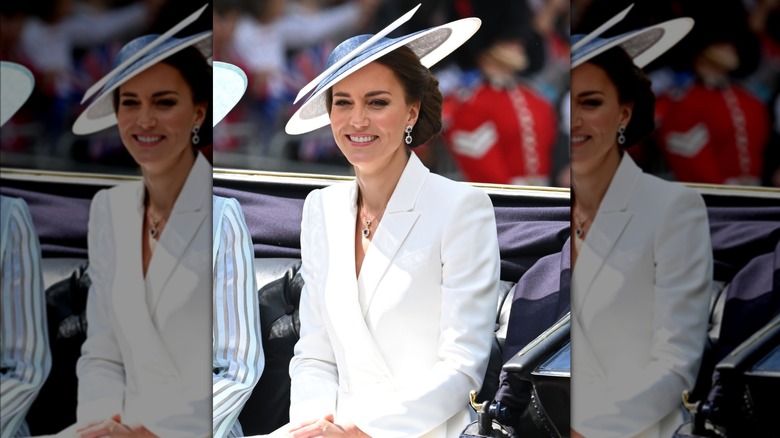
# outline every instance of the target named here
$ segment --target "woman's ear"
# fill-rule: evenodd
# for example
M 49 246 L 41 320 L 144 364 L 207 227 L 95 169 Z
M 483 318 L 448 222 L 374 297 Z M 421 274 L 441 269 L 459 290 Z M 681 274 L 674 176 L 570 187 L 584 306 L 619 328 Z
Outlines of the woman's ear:
M 629 124 L 632 115 L 633 109 L 633 102 L 629 102 L 631 103 L 622 104 L 620 119 L 620 125 L 625 126 Z
M 205 120 L 204 121 L 207 111 L 208 103 L 195 103 L 195 122 L 198 126 L 202 126 Z
M 420 107 L 420 102 L 415 102 L 410 105 L 409 112 L 409 117 L 406 124 L 414 126 L 415 125 L 419 115 Z

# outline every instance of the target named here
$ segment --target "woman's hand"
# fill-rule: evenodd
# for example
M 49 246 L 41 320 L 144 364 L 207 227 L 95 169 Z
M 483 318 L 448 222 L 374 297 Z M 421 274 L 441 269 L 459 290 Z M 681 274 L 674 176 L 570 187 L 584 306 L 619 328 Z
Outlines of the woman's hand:
M 142 425 L 127 426 L 121 422 L 121 415 L 116 414 L 109 419 L 90 423 L 76 430 L 76 437 L 81 438 L 120 437 L 147 438 L 157 438 L 157 436 L 151 432 Z
M 362 432 L 356 425 L 349 423 L 342 425 L 334 424 L 334 417 L 331 413 L 322 418 L 290 427 L 288 434 L 288 438 L 304 438 L 327 437 L 342 437 L 365 438 L 370 438 L 370 436 Z

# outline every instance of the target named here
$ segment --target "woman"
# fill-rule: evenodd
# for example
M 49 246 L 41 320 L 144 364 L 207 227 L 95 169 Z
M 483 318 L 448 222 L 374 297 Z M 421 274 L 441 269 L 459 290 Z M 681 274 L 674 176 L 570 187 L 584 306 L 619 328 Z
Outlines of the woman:
M 572 437 L 669 437 L 682 419 L 679 407 L 682 392 L 694 384 L 705 342 L 712 266 L 707 213 L 701 197 L 694 190 L 644 174 L 623 149 L 652 132 L 654 100 L 649 81 L 640 68 L 680 40 L 692 26 L 692 19 L 674 20 L 605 40 L 592 35 L 572 38 L 571 153 L 573 196 L 572 238 L 575 243 L 573 250 L 572 304 L 573 310 L 572 343 Z
M 339 45 L 330 56 L 327 70 L 301 92 L 318 87 L 287 124 L 287 133 L 300 134 L 330 123 L 336 144 L 354 168 L 356 181 L 311 192 L 304 205 L 301 241 L 304 285 L 300 310 L 301 332 L 290 367 L 292 381 L 289 436 L 449 437 L 458 435 L 469 422 L 468 391 L 481 388 L 491 344 L 499 277 L 499 259 L 495 220 L 490 198 L 480 190 L 432 174 L 409 149 L 422 145 L 441 130 L 441 98 L 437 81 L 427 68 L 463 43 L 480 27 L 477 19 L 465 19 L 395 39 L 382 37 L 412 16 L 413 10 L 378 34 L 353 37 Z
M 104 87 L 75 123 L 74 132 L 84 134 L 117 124 L 123 144 L 141 169 L 143 180 L 99 192 L 92 201 L 89 228 L 89 248 L 91 287 L 87 306 L 88 334 L 76 369 L 79 377 L 78 436 L 97 436 L 133 433 L 144 436 L 186 437 L 241 434 L 235 420 L 263 367 L 251 241 L 241 210 L 235 200 L 212 198 L 212 167 L 197 147 L 209 143 L 211 111 L 212 69 L 206 59 L 211 55 L 211 31 L 183 38 L 170 37 L 202 12 L 203 8 L 164 35 L 147 35 L 129 42 L 116 57 L 116 68 L 97 84 Z M 212 357 L 213 393 L 208 386 L 209 357 Z M 206 340 L 213 329 L 213 346 Z M 219 402 L 212 411 L 212 394 Z

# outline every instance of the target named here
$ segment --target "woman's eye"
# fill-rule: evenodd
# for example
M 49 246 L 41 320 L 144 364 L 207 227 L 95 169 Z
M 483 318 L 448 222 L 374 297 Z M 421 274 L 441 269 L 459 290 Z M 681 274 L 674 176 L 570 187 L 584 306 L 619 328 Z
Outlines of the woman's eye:
M 388 102 L 384 100 L 378 99 L 368 102 L 372 106 L 380 106 L 380 107 L 388 105 Z
M 138 104 L 138 101 L 131 99 L 124 99 L 120 101 L 120 105 L 126 107 L 134 106 Z
M 347 100 L 343 99 L 340 99 L 333 102 L 333 106 L 345 106 L 350 104 L 351 103 Z
M 157 101 L 158 106 L 169 107 L 176 105 L 177 102 L 175 100 L 171 99 L 164 99 Z
M 582 102 L 584 103 L 581 103 L 585 106 L 593 107 L 597 107 L 601 105 L 602 103 L 602 101 L 597 99 L 588 99 Z

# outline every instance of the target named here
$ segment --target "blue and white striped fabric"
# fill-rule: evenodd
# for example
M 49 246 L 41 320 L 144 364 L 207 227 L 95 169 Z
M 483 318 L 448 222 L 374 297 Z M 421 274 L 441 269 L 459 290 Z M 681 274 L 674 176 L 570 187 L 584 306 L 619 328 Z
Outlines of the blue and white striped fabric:
M 213 316 L 213 437 L 231 437 L 244 436 L 237 418 L 259 379 L 265 364 L 260 333 L 260 318 L 254 264 L 254 252 L 251 237 L 241 209 L 236 200 L 214 196 L 213 201 L 213 226 L 214 230 L 213 251 L 213 275 L 214 293 Z
M 41 255 L 39 243 L 27 205 L 22 199 L 0 196 L 0 222 L 2 237 L 0 241 L 0 437 L 30 436 L 24 418 L 47 377 L 51 367 L 51 360 L 46 322 L 45 298 L 41 268 Z

